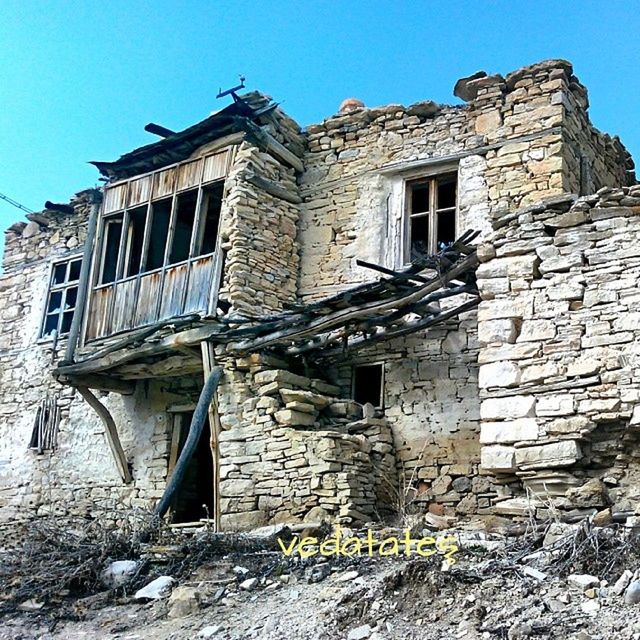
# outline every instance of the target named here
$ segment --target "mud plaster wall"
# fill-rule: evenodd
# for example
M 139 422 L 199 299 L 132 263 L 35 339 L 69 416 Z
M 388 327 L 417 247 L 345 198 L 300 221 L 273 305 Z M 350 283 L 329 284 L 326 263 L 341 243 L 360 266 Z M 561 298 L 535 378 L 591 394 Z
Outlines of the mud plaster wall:
M 640 419 L 640 316 L 637 311 L 640 293 L 640 186 L 621 189 L 602 188 L 597 195 L 578 199 L 570 196 L 525 209 L 495 223 L 499 226 L 490 245 L 483 248 L 478 280 L 483 299 L 479 308 L 482 466 L 504 485 L 499 508 L 503 513 L 520 513 L 522 505 L 512 498 L 528 489 L 543 502 L 551 496 L 559 509 L 600 508 L 612 503 L 614 512 L 634 513 L 640 494 L 640 470 L 637 448 Z M 606 488 L 586 495 L 570 491 L 594 478 L 602 480 Z

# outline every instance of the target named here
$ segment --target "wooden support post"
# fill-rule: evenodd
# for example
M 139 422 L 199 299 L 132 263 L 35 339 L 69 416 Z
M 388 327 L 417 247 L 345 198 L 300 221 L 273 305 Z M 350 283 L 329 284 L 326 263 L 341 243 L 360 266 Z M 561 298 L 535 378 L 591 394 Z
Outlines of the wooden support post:
M 221 530 L 220 487 L 220 467 L 219 444 L 219 436 L 221 429 L 218 408 L 217 395 L 214 395 L 209 406 L 208 414 L 210 427 L 210 445 L 213 461 L 213 505 L 214 511 L 213 515 L 214 525 L 214 530 L 217 532 Z M 214 367 L 215 354 L 213 345 L 208 342 L 201 342 L 204 376 L 206 381 Z
M 78 386 L 77 389 L 86 402 L 94 409 L 104 424 L 106 436 L 119 472 L 123 481 L 127 484 L 131 482 L 132 478 L 124 452 L 118 434 L 115 422 L 109 411 L 87 387 Z

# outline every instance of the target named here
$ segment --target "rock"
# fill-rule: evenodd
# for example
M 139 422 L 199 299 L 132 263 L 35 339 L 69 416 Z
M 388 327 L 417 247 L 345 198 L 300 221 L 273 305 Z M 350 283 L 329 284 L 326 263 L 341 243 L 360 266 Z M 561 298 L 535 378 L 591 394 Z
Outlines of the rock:
M 337 582 L 346 582 L 351 581 L 358 577 L 359 574 L 358 571 L 347 571 L 336 579 Z
M 509 628 L 507 636 L 509 640 L 517 640 L 517 639 L 530 637 L 533 633 L 533 630 L 530 624 L 526 622 L 517 622 Z
M 575 507 L 580 508 L 600 507 L 605 506 L 608 502 L 607 490 L 601 480 L 594 478 L 579 487 L 570 488 L 565 495 Z
M 595 514 L 593 518 L 593 522 L 594 526 L 598 527 L 602 527 L 610 525 L 613 521 L 612 512 L 610 508 L 607 508 Z
M 330 575 L 331 569 L 329 563 L 321 563 L 310 567 L 306 571 L 306 576 L 309 583 L 315 583 L 320 582 Z
M 452 486 L 456 492 L 463 493 L 471 489 L 471 480 L 468 476 L 464 476 L 453 479 Z
M 100 577 L 103 584 L 107 587 L 112 589 L 120 587 L 126 584 L 136 573 L 140 565 L 139 561 L 129 560 L 111 562 L 103 571 Z
M 486 421 L 481 423 L 480 444 L 510 444 L 523 441 L 534 441 L 538 439 L 539 429 L 538 424 L 535 418 L 522 418 L 509 421 L 490 422 Z
M 515 470 L 515 448 L 499 445 L 485 446 L 481 448 L 481 467 L 485 470 L 506 472 Z
M 197 589 L 192 587 L 181 586 L 174 589 L 168 601 L 169 608 L 168 613 L 168 618 L 181 618 L 196 612 L 200 609 L 201 595 Z
M 205 639 L 212 638 L 221 631 L 223 631 L 223 627 L 220 625 L 210 625 L 212 626 L 207 626 L 203 628 L 198 632 L 197 637 Z
M 577 442 L 573 440 L 565 440 L 558 442 L 535 446 L 516 448 L 515 453 L 516 466 L 521 470 L 526 470 L 540 468 L 562 467 L 571 465 L 577 461 L 582 455 L 580 448 Z
M 429 512 L 424 515 L 424 522 L 426 526 L 430 529 L 435 530 L 443 530 L 447 529 L 451 527 L 451 521 L 448 517 L 439 516 L 433 513 Z
M 640 580 L 636 580 L 631 582 L 627 588 L 624 595 L 624 600 L 625 604 L 636 604 L 640 603 Z
M 466 102 L 473 100 L 476 96 L 478 91 L 478 87 L 474 85 L 474 80 L 476 80 L 487 77 L 488 74 L 484 71 L 479 71 L 467 77 L 460 78 L 455 84 L 453 92 L 455 96 Z
M 523 572 L 524 574 L 529 576 L 539 581 L 545 581 L 548 575 L 532 567 L 524 567 Z
M 370 637 L 372 632 L 372 628 L 367 624 L 366 624 L 350 630 L 347 636 L 347 640 L 365 640 Z
M 554 545 L 557 541 L 570 536 L 574 536 L 577 528 L 573 525 L 555 522 L 550 524 L 545 534 L 543 541 L 543 546 L 548 547 Z
M 629 585 L 633 577 L 633 573 L 629 570 L 625 570 L 615 583 L 612 588 L 612 593 L 615 595 L 621 595 L 626 589 Z
M 587 574 L 572 574 L 568 576 L 567 580 L 570 584 L 583 590 L 583 591 L 591 587 L 599 586 L 600 582 L 598 577 Z
M 259 580 L 259 579 L 254 577 L 243 581 L 239 586 L 242 590 L 250 591 L 254 589 L 258 586 Z
M 44 606 L 44 602 L 39 601 L 33 598 L 21 602 L 17 607 L 18 610 L 27 612 L 40 610 Z
M 583 612 L 589 615 L 595 615 L 599 612 L 600 608 L 600 602 L 596 599 L 590 599 L 592 600 L 587 600 L 581 603 L 581 608 Z
M 134 599 L 147 599 L 151 600 L 167 598 L 170 594 L 175 580 L 170 576 L 160 576 L 135 593 L 134 595 Z
M 233 567 L 233 573 L 238 576 L 243 577 L 241 576 L 245 576 L 249 573 L 249 569 L 247 569 L 247 568 L 237 565 Z

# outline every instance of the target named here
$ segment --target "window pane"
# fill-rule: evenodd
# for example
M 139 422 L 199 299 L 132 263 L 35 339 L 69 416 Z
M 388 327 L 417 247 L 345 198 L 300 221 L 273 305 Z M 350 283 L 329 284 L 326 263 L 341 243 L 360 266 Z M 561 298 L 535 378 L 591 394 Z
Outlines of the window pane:
M 75 287 L 70 287 L 67 291 L 65 301 L 65 309 L 74 309 L 77 302 L 77 298 L 78 288 L 74 286 Z
M 68 311 L 63 314 L 61 327 L 60 332 L 62 334 L 68 333 L 70 330 L 72 322 L 74 311 Z
M 125 271 L 125 277 L 130 276 L 137 275 L 140 271 L 146 219 L 146 206 L 129 211 L 129 218 L 127 242 L 127 263 Z
M 122 218 L 110 219 L 105 222 L 105 242 L 104 261 L 101 280 L 101 284 L 109 283 L 114 281 L 116 277 L 116 273 L 122 229 Z
M 171 198 L 152 203 L 152 219 L 149 246 L 146 265 L 146 271 L 157 269 L 163 265 L 171 211 Z
M 424 254 L 428 253 L 429 220 L 429 216 L 423 216 L 410 218 L 410 244 L 412 256 L 415 252 Z
M 417 184 L 412 186 L 411 197 L 411 213 L 429 212 L 429 183 L 425 183 L 423 184 Z
M 53 272 L 52 283 L 54 285 L 64 284 L 66 275 L 67 264 L 66 262 L 55 265 Z
M 62 302 L 62 291 L 55 291 L 50 294 L 49 303 L 47 309 L 47 313 L 52 313 L 57 312 L 60 310 Z
M 170 255 L 170 265 L 185 260 L 189 257 L 189 251 L 194 222 L 197 197 L 197 190 L 192 190 L 179 195 L 177 199 L 177 208 L 176 221 L 173 240 Z
M 456 206 L 456 176 L 447 176 L 438 179 L 437 209 L 451 208 Z
M 46 337 L 51 335 L 57 330 L 58 318 L 59 318 L 58 314 L 50 314 L 52 315 L 47 315 L 45 319 L 45 323 L 42 334 L 42 337 Z
M 216 247 L 218 228 L 223 195 L 224 183 L 219 183 L 202 194 L 205 202 L 204 219 L 202 241 L 199 255 L 202 255 L 214 252 Z
M 455 236 L 456 232 L 455 227 L 455 211 L 450 211 L 437 214 L 437 239 L 438 251 L 455 241 Z
M 82 260 L 76 260 L 71 262 L 70 266 L 69 277 L 68 281 L 71 282 L 79 280 Z

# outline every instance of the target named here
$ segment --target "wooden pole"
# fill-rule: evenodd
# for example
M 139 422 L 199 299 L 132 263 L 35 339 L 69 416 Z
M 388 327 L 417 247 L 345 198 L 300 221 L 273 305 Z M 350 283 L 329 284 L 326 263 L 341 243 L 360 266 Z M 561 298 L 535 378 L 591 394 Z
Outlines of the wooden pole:
M 209 405 L 208 415 L 210 427 L 210 446 L 213 462 L 213 503 L 214 511 L 213 515 L 214 525 L 214 530 L 217 532 L 221 530 L 220 487 L 220 468 L 219 445 L 219 436 L 221 428 L 220 424 L 217 399 L 216 395 L 214 395 Z M 212 344 L 208 342 L 201 342 L 204 376 L 206 380 L 214 369 L 214 361 L 215 357 L 214 348 Z
M 96 233 L 102 196 L 100 190 L 94 189 L 91 193 L 91 209 L 89 217 L 79 279 L 77 297 L 77 303 L 70 328 L 67 345 L 64 358 L 65 362 L 69 363 L 73 362 L 74 355 L 78 340 L 84 314 L 89 287 L 88 283 Z

